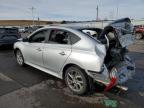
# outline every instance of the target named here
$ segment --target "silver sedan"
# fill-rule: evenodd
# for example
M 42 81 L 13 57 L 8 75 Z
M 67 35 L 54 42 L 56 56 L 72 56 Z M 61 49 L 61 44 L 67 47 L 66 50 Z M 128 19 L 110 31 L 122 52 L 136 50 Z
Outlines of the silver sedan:
M 61 79 L 65 79 L 65 81 L 68 86 L 74 93 L 79 94 L 84 94 L 88 90 L 90 85 L 89 76 L 92 76 L 92 72 L 96 73 L 99 75 L 101 75 L 102 68 L 104 67 L 103 63 L 106 52 L 105 46 L 91 37 L 84 33 L 76 29 L 61 27 L 46 27 L 40 29 L 36 31 L 26 38 L 16 43 L 15 42 L 14 48 L 18 64 L 22 66 L 25 64 L 27 64 L 43 71 L 47 73 L 57 77 Z M 108 76 L 106 79 L 108 80 Z
M 101 83 L 107 86 L 106 90 L 112 87 L 113 86 L 115 86 L 118 81 L 116 81 L 117 77 L 115 74 L 117 70 L 113 69 L 112 70 L 112 74 L 110 74 L 110 72 L 104 62 L 105 62 L 106 52 L 107 45 L 102 43 L 96 39 L 91 36 L 83 30 L 68 27 L 52 26 L 48 26 L 50 27 L 45 27 L 40 29 L 36 31 L 26 38 L 22 39 L 14 45 L 14 50 L 18 64 L 23 67 L 26 64 L 43 71 L 56 77 L 65 80 L 65 82 L 70 89 L 72 91 L 76 94 L 81 95 L 86 93 L 93 88 L 93 83 L 96 81 Z

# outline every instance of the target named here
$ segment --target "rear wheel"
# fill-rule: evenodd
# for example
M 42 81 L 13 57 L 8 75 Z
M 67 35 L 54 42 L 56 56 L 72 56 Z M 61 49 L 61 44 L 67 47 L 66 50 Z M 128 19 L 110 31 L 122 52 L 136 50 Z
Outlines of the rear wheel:
M 74 66 L 69 67 L 66 71 L 65 76 L 65 82 L 70 89 L 74 94 L 81 95 L 85 94 L 88 90 L 88 87 L 89 83 L 88 85 L 89 81 L 87 79 L 87 75 L 85 74 L 83 70 L 78 67 Z
M 16 56 L 17 62 L 20 66 L 24 66 L 25 64 L 24 63 L 24 59 L 22 54 L 20 50 L 17 50 L 16 52 Z
M 142 39 L 143 36 L 142 33 L 136 33 L 135 36 L 136 39 L 138 40 Z

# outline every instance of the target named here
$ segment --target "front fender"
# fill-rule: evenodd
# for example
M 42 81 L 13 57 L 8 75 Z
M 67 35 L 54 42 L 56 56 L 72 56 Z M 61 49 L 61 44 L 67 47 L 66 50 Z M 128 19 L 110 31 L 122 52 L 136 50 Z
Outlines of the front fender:
M 25 54 L 22 52 L 24 51 L 24 47 L 23 42 L 16 42 L 14 45 L 14 53 L 16 49 L 18 49 L 23 53 L 21 54 Z

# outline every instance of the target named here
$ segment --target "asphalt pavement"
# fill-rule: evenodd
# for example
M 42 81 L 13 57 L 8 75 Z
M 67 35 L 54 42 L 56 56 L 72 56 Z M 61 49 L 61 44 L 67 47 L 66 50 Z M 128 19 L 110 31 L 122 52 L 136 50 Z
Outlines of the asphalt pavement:
M 118 93 L 119 92 L 114 92 L 114 90 L 107 92 L 98 92 L 98 91 L 92 94 L 84 96 L 79 96 L 73 95 L 65 85 L 62 80 L 59 79 L 54 77 L 34 68 L 29 66 L 21 67 L 16 63 L 16 60 L 12 50 L 11 49 L 3 48 L 5 49 L 0 49 L 0 108 L 67 108 L 67 107 L 71 108 L 75 107 L 76 108 L 97 108 L 105 108 L 109 104 L 104 103 L 104 100 L 108 100 L 114 104 L 115 101 L 116 106 L 112 105 L 111 106 L 111 107 L 124 108 L 144 108 L 144 83 L 143 85 L 144 79 L 144 53 L 142 52 L 134 51 L 130 53 L 130 55 L 134 60 L 136 64 L 136 73 L 133 79 L 129 80 L 126 84 L 129 88 L 130 89 L 126 92 Z M 133 49 L 136 49 L 137 46 L 134 46 Z M 142 44 L 141 47 L 143 48 Z

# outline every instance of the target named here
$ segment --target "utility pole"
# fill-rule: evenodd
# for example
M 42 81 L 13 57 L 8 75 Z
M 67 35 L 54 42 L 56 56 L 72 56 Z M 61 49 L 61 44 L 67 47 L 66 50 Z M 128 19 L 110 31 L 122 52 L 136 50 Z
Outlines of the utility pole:
M 117 5 L 116 14 L 116 18 L 118 18 L 119 14 L 119 1 L 117 0 Z
M 97 9 L 96 7 L 97 13 L 96 19 L 98 22 L 99 17 L 98 19 L 99 15 L 99 9 L 97 4 Z
M 40 27 L 40 18 L 38 16 L 38 24 Z
M 32 13 L 32 18 L 33 22 L 32 25 L 34 26 L 35 25 L 34 20 L 34 10 L 37 9 L 32 6 L 30 9 Z

